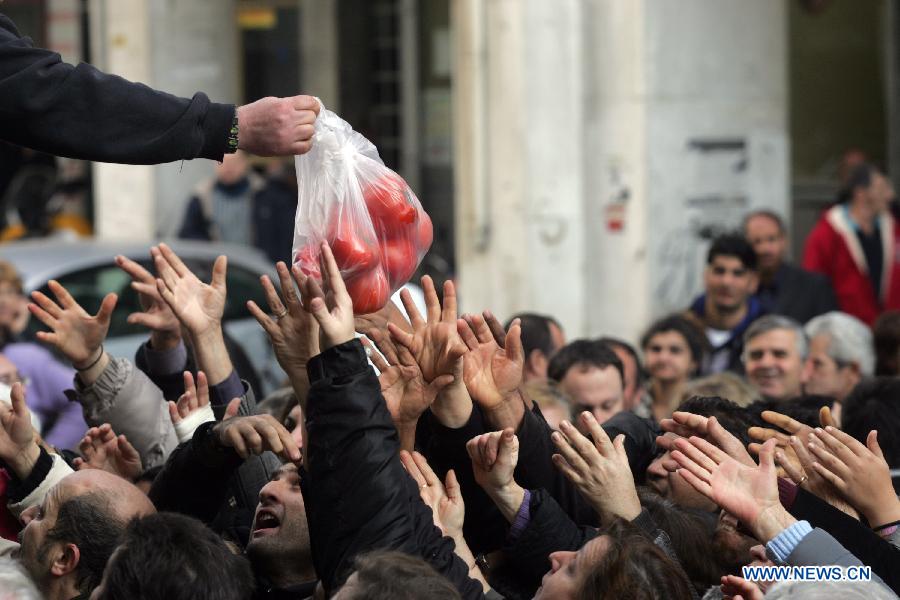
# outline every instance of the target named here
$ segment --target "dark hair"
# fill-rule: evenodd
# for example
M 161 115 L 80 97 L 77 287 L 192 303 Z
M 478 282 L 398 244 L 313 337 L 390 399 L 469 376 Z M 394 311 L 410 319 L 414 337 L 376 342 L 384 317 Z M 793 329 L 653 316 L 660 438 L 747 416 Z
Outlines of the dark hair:
M 101 599 L 140 598 L 147 600 L 248 600 L 252 598 L 255 587 L 253 574 L 247 558 L 232 553 L 224 541 L 197 519 L 174 513 L 158 513 L 131 520 L 113 559 L 108 566 Z
M 860 188 L 866 189 L 870 186 L 875 175 L 881 172 L 875 165 L 869 162 L 861 162 L 852 168 L 848 174 L 844 187 L 839 194 L 839 203 L 845 203 L 851 201 L 856 190 Z
M 745 233 L 750 220 L 757 217 L 761 217 L 768 218 L 776 224 L 781 234 L 786 234 L 786 228 L 783 220 L 781 216 L 773 211 L 764 209 L 749 212 L 742 220 L 742 229 Z
M 752 271 L 757 271 L 757 257 L 755 252 L 752 247 L 742 234 L 735 233 L 727 233 L 716 237 L 712 242 L 707 255 L 707 265 L 712 264 L 717 257 L 722 256 L 733 257 L 739 259 L 744 267 Z
M 608 344 L 596 340 L 578 339 L 569 343 L 559 350 L 551 359 L 548 366 L 548 378 L 557 381 L 562 381 L 569 369 L 577 365 L 586 365 L 602 369 L 612 366 L 617 370 L 624 385 L 624 368 L 622 362 Z
M 707 338 L 692 321 L 679 314 L 674 314 L 662 318 L 654 322 L 643 335 L 640 343 L 645 352 L 651 340 L 655 335 L 671 331 L 680 334 L 686 341 L 693 361 L 700 366 L 709 347 Z
M 78 547 L 80 555 L 76 570 L 76 585 L 80 593 L 89 594 L 101 581 L 106 564 L 125 528 L 125 523 L 116 515 L 111 499 L 103 492 L 90 492 L 75 496 L 61 503 L 58 509 L 56 521 L 47 534 L 39 553 L 44 554 L 43 548 L 54 542 L 71 543 Z
M 520 319 L 522 343 L 526 360 L 533 350 L 539 350 L 549 359 L 555 351 L 551 330 L 551 324 L 562 330 L 561 326 L 553 317 L 534 313 L 519 313 L 514 315 L 504 324 L 504 328 L 508 330 L 513 320 Z
M 815 395 L 807 395 L 786 399 L 762 399 L 754 402 L 746 407 L 747 414 L 753 425 L 770 429 L 772 425 L 762 420 L 761 415 L 762 411 L 774 411 L 788 416 L 810 427 L 818 427 L 820 423 L 819 412 L 822 406 L 833 406 L 834 398 L 829 396 Z
M 642 361 L 636 349 L 630 344 L 622 339 L 606 336 L 597 339 L 598 342 L 607 344 L 614 349 L 618 347 L 623 350 L 633 358 L 636 366 L 636 385 L 640 386 L 645 379 L 646 374 L 643 367 Z M 624 372 L 624 363 L 623 365 L 623 374 Z
M 736 437 L 746 446 L 751 442 L 747 430 L 753 423 L 750 419 L 746 409 L 727 399 L 716 396 L 695 396 L 685 400 L 677 410 L 692 413 L 707 417 L 715 416 L 724 429 Z
M 897 434 L 900 429 L 900 379 L 893 377 L 875 377 L 859 383 L 844 401 L 841 419 L 842 430 L 864 444 L 868 433 L 874 429 L 879 431 L 878 441 L 888 465 L 892 468 L 900 468 L 900 438 Z
M 726 571 L 719 562 L 713 544 L 713 537 L 716 521 L 705 516 L 711 514 L 680 507 L 670 500 L 647 488 L 637 488 L 641 506 L 646 509 L 659 529 L 667 534 L 678 559 L 695 589 L 702 595 L 707 589 L 720 583 L 720 578 Z
M 419 599 L 456 600 L 462 598 L 453 584 L 422 559 L 395 551 L 375 551 L 357 557 L 355 561 L 356 580 L 350 589 L 350 596 L 345 596 L 352 599 L 381 600 L 415 600 Z
M 893 310 L 882 313 L 877 319 L 873 327 L 873 333 L 876 358 L 875 375 L 895 376 L 900 374 L 900 363 L 898 363 L 898 353 L 900 353 L 900 311 Z
M 610 542 L 604 555 L 597 564 L 593 566 L 577 587 L 574 596 L 577 600 L 590 600 L 627 598 L 631 600 L 676 600 L 692 598 L 690 585 L 681 569 L 658 547 L 635 526 L 620 519 L 615 519 L 600 533 L 609 537 Z

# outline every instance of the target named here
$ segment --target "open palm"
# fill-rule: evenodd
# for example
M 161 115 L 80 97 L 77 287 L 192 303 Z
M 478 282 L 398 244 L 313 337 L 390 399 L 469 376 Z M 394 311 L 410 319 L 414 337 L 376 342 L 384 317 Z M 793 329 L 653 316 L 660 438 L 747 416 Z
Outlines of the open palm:
M 524 352 L 521 345 L 520 330 L 517 324 L 511 327 L 506 339 L 505 348 L 501 348 L 481 316 L 475 315 L 472 319 L 472 327 L 463 319 L 458 320 L 458 330 L 469 351 L 463 356 L 463 378 L 470 395 L 484 410 L 489 410 L 500 405 L 510 393 L 516 390 L 522 381 L 524 362 Z
M 35 317 L 51 329 L 51 332 L 38 332 L 37 336 L 40 340 L 54 345 L 77 367 L 85 364 L 94 358 L 107 335 L 113 310 L 118 297 L 111 293 L 104 298 L 97 314 L 92 316 L 82 308 L 62 285 L 55 281 L 49 281 L 48 287 L 57 299 L 56 303 L 41 292 L 31 292 L 34 303 L 29 305 L 29 309 Z
M 775 440 L 768 440 L 760 450 L 760 465 L 752 467 L 740 463 L 701 439 L 692 437 L 688 443 L 679 443 L 679 450 L 673 451 L 671 456 L 681 467 L 678 472 L 692 487 L 712 500 L 728 513 L 736 517 L 752 530 L 765 518 L 784 511 L 779 499 L 776 468 L 774 462 Z
M 371 352 L 371 360 L 380 373 L 379 378 L 380 387 L 388 409 L 394 421 L 398 423 L 415 423 L 436 398 L 439 391 L 452 381 L 449 375 L 439 376 L 432 382 L 426 383 L 418 364 L 409 351 L 403 346 L 394 346 L 380 330 L 370 330 L 365 333 L 377 347 L 378 352 Z M 369 347 L 369 341 L 364 339 L 363 343 Z
M 449 281 L 444 284 L 444 304 L 442 309 L 432 279 L 428 276 L 423 276 L 422 283 L 426 305 L 427 321 L 422 319 L 407 289 L 401 292 L 401 298 L 409 316 L 413 332 L 409 333 L 393 324 L 388 325 L 392 337 L 410 352 L 418 364 L 425 382 L 431 382 L 441 375 L 454 375 L 456 362 L 467 350 L 456 329 L 457 307 L 454 285 Z
M 184 326 L 195 336 L 205 333 L 219 326 L 224 312 L 226 297 L 226 282 L 227 260 L 225 256 L 219 256 L 214 264 L 211 284 L 205 284 L 185 266 L 175 253 L 164 244 L 151 250 L 160 279 L 157 283 L 160 294 Z

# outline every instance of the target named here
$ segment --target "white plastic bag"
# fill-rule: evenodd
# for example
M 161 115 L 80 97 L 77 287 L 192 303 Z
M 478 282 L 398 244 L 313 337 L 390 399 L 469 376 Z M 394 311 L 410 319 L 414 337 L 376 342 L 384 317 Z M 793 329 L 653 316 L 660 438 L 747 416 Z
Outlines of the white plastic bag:
M 377 311 L 384 306 L 392 294 L 410 279 L 432 242 L 433 234 L 431 221 L 413 192 L 402 178 L 383 164 L 374 145 L 343 120 L 320 104 L 311 151 L 295 158 L 298 187 L 298 204 L 295 222 L 292 258 L 304 273 L 321 281 L 319 270 L 320 245 L 324 240 L 331 248 L 352 299 L 355 313 L 364 314 Z

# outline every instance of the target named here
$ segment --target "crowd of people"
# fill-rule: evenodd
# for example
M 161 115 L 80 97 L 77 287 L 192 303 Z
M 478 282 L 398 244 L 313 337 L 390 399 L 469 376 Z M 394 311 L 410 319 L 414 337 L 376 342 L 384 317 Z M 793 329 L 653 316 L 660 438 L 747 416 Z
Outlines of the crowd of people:
M 148 331 L 135 357 L 109 355 L 104 345 L 118 298 L 111 292 L 91 315 L 59 281 L 27 296 L 14 264 L 0 266 L 0 599 L 188 599 L 624 599 L 894 598 L 900 589 L 900 505 L 893 478 L 900 465 L 900 265 L 890 183 L 879 170 L 863 162 L 849 172 L 843 198 L 824 214 L 807 241 L 801 267 L 787 263 L 787 233 L 780 216 L 763 210 L 746 216 L 741 230 L 712 240 L 704 273 L 704 292 L 683 311 L 649 323 L 638 347 L 612 337 L 571 340 L 553 316 L 525 312 L 502 322 L 491 312 L 458 315 L 455 284 L 421 278 L 426 310 L 420 311 L 408 290 L 374 314 L 356 314 L 328 244 L 320 246 L 319 282 L 295 266 L 276 263 L 277 279 L 259 278 L 267 306 L 246 306 L 265 332 L 286 377 L 286 388 L 259 400 L 242 361 L 235 360 L 221 323 L 228 298 L 226 255 L 216 259 L 209 282 L 202 281 L 165 243 L 150 247 L 151 270 L 123 256 L 115 259 L 141 298 L 142 311 L 129 317 Z M 225 162 L 188 206 L 182 235 L 254 243 L 260 239 L 254 196 L 259 192 L 238 151 L 283 157 L 308 151 L 319 104 L 312 97 L 269 98 L 240 107 L 172 96 L 103 73 L 86 64 L 73 67 L 22 37 L 8 18 L 0 17 L 0 138 L 36 150 L 84 159 L 147 164 L 202 157 Z M 44 325 L 31 339 L 29 319 Z
M 327 243 L 321 247 L 321 283 L 280 261 L 277 281 L 260 277 L 267 306 L 246 306 L 268 336 L 288 386 L 261 400 L 232 363 L 222 327 L 228 257 L 218 257 L 208 283 L 199 279 L 165 243 L 149 248 L 153 272 L 122 256 L 115 259 L 140 296 L 147 338 L 134 357 L 111 356 L 103 347 L 118 297 L 110 293 L 92 315 L 57 281 L 27 297 L 13 265 L 0 262 L 0 374 L 8 402 L 0 404 L 0 487 L 3 497 L 0 588 L 18 598 L 411 598 L 891 598 L 900 586 L 894 567 L 900 551 L 900 505 L 891 475 L 900 465 L 896 316 L 882 300 L 870 316 L 853 303 L 880 297 L 842 293 L 841 272 L 807 270 L 786 263 L 786 231 L 778 215 L 764 211 L 747 215 L 741 231 L 712 240 L 705 269 L 705 291 L 688 308 L 649 324 L 638 347 L 611 337 L 567 340 L 563 326 L 551 316 L 523 312 L 503 323 L 491 312 L 458 315 L 455 284 L 423 278 L 424 315 L 408 291 L 376 313 L 357 316 Z M 744 567 L 839 567 L 845 581 L 808 581 Z M 883 253 L 883 279 L 866 278 L 860 285 L 891 287 L 892 253 Z M 863 196 L 881 174 L 873 172 L 851 195 Z M 30 340 L 25 325 L 31 318 L 45 326 Z M 804 263 L 817 252 L 814 231 Z

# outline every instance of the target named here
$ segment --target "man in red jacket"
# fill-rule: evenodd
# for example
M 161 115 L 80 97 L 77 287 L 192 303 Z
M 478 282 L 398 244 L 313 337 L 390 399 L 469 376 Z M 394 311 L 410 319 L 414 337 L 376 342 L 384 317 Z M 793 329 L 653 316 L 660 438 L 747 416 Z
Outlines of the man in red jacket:
M 890 181 L 872 164 L 864 163 L 855 167 L 850 175 L 842 201 L 824 213 L 806 241 L 803 263 L 804 269 L 824 273 L 830 280 L 841 310 L 871 325 L 883 310 L 900 308 L 900 263 L 898 259 L 900 228 L 891 215 L 888 207 L 895 194 Z

